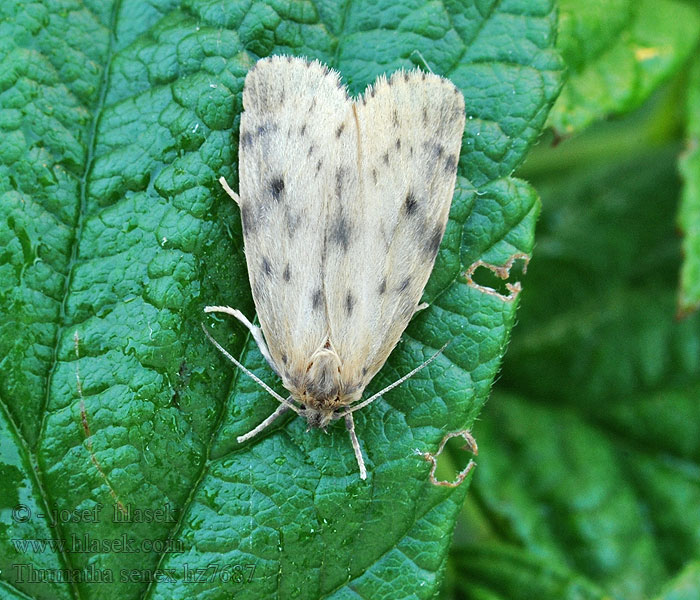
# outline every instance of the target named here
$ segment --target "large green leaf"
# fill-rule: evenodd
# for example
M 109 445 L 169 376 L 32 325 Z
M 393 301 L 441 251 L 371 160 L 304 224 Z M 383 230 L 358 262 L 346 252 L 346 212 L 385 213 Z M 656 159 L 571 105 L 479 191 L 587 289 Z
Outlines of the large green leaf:
M 516 301 L 485 289 L 480 273 L 464 275 L 478 261 L 498 267 L 531 251 L 539 203 L 531 186 L 509 176 L 537 137 L 559 88 L 560 63 L 552 49 L 555 24 L 552 2 L 341 2 L 102 1 L 58 0 L 42 3 L 7 0 L 0 8 L 0 125 L 3 131 L 0 171 L 2 258 L 0 265 L 1 352 L 0 415 L 3 492 L 0 501 L 0 589 L 5 598 L 219 598 L 306 597 L 428 598 L 438 589 L 455 519 L 467 489 L 433 486 L 422 452 L 435 452 L 444 434 L 470 427 L 487 397 L 514 321 Z M 234 438 L 269 414 L 275 402 L 223 360 L 205 340 L 200 329 L 204 305 L 227 303 L 253 316 L 237 211 L 215 181 L 220 174 L 235 182 L 238 119 L 244 75 L 258 56 L 290 52 L 320 59 L 339 69 L 352 91 L 359 92 L 379 74 L 418 63 L 451 78 L 465 93 L 468 115 L 456 193 L 446 235 L 425 297 L 431 307 L 419 313 L 369 391 L 381 389 L 450 340 L 450 345 L 432 365 L 357 416 L 357 431 L 368 459 L 369 479 L 362 483 L 343 426 L 308 434 L 299 418 L 284 422 L 243 447 Z M 243 329 L 233 323 L 209 321 L 218 338 L 254 372 L 280 389 Z M 64 539 L 68 545 L 40 546 L 46 538 Z M 45 515 L 53 509 L 65 511 L 55 524 Z
M 463 572 L 457 584 L 467 598 L 618 598 L 628 600 L 648 598 L 697 598 L 700 594 L 697 573 L 700 543 L 700 317 L 675 319 L 675 286 L 680 257 L 680 243 L 673 228 L 680 183 L 674 169 L 678 145 L 594 167 L 586 166 L 542 182 L 543 216 L 539 226 L 537 251 L 528 274 L 517 330 L 504 365 L 503 376 L 475 431 L 480 444 L 480 463 L 464 516 L 465 530 L 458 540 L 454 566 Z
M 597 0 L 585 2 L 574 0 L 560 0 L 560 28 L 558 44 L 568 68 L 568 79 L 550 115 L 549 123 L 561 135 L 572 134 L 612 114 L 624 114 L 636 108 L 671 75 L 676 72 L 697 45 L 700 28 L 700 13 L 696 5 L 678 0 Z

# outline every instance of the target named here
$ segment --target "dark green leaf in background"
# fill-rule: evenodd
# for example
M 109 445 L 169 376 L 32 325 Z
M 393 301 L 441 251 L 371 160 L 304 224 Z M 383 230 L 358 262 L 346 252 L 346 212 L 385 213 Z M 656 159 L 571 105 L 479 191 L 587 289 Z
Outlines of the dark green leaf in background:
M 656 600 L 693 600 L 697 598 L 700 587 L 700 563 L 694 561 L 687 565 L 681 573 L 667 584 L 664 589 L 656 598 Z
M 700 551 L 700 323 L 698 319 L 698 213 L 697 209 L 699 89 L 697 58 L 700 12 L 693 2 L 560 2 L 559 45 L 570 76 L 549 118 L 561 144 L 538 150 L 522 171 L 542 191 L 543 207 L 534 259 L 528 271 L 517 333 L 507 355 L 499 385 L 474 431 L 480 444 L 479 471 L 458 523 L 445 597 L 511 600 L 521 598 L 700 599 L 698 560 Z M 563 142 L 558 136 L 579 132 L 604 118 L 631 113 L 629 119 L 593 126 L 588 134 Z M 635 115 L 631 112 L 651 96 L 651 101 Z M 662 91 L 659 84 L 678 74 Z M 676 222 L 685 238 L 677 237 Z
M 679 310 L 682 314 L 700 308 L 700 61 L 696 58 L 688 82 L 686 143 L 687 147 L 680 161 L 680 169 L 684 182 L 684 186 L 679 214 L 679 223 L 684 235 L 683 251 L 684 259 L 681 272 L 679 303 Z
M 506 346 L 517 303 L 483 291 L 479 270 L 470 284 L 464 274 L 478 260 L 501 267 L 514 255 L 530 254 L 539 202 L 531 186 L 510 177 L 536 139 L 559 89 L 560 63 L 554 51 L 555 10 L 551 2 L 347 2 L 96 1 L 62 0 L 34 3 L 12 0 L 0 5 L 0 212 L 0 362 L 0 449 L 3 492 L 0 498 L 0 593 L 6 598 L 350 598 L 430 598 L 438 591 L 455 520 L 468 488 L 432 486 L 421 452 L 434 452 L 445 433 L 470 427 L 486 399 Z M 270 413 L 275 402 L 222 360 L 204 339 L 199 326 L 205 304 L 231 304 L 253 317 L 237 211 L 215 181 L 222 174 L 234 183 L 240 96 L 245 73 L 259 56 L 287 52 L 319 59 L 338 69 L 355 94 L 383 73 L 416 64 L 452 78 L 465 94 L 468 116 L 455 198 L 446 235 L 425 298 L 431 306 L 417 315 L 369 393 L 402 375 L 450 340 L 448 349 L 424 371 L 358 415 L 356 428 L 368 460 L 369 480 L 361 483 L 345 430 L 306 433 L 301 419 L 288 420 L 241 448 L 234 439 Z M 280 389 L 243 329 L 232 323 L 209 321 L 216 336 L 255 373 Z M 73 546 L 37 548 L 20 542 L 63 537 Z M 39 516 L 53 509 L 78 511 L 55 525 Z M 164 511 L 151 522 L 139 522 L 135 510 Z M 46 569 L 36 580 L 17 565 Z M 64 578 L 49 584 L 41 577 L 62 572 Z M 131 509 L 131 523 L 114 522 Z
M 558 44 L 568 68 L 568 79 L 549 117 L 549 124 L 561 135 L 570 135 L 612 114 L 625 114 L 636 108 L 665 80 L 680 68 L 686 59 L 696 48 L 700 31 L 700 17 L 694 3 L 680 0 L 598 0 L 583 2 L 575 0 L 559 0 L 560 20 Z
M 539 225 L 537 253 L 528 271 L 518 327 L 505 362 L 502 379 L 475 429 L 480 445 L 479 471 L 467 501 L 454 558 L 463 598 L 606 598 L 699 597 L 697 567 L 690 567 L 700 554 L 700 320 L 697 315 L 677 321 L 675 291 L 681 244 L 673 229 L 680 183 L 673 167 L 681 146 L 674 144 L 602 166 L 588 166 L 539 182 L 545 208 Z

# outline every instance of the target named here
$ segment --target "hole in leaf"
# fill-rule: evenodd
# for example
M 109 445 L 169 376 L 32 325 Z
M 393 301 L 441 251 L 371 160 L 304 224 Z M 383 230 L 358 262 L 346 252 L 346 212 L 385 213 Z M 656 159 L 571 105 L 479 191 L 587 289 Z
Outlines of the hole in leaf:
M 522 253 L 517 253 L 510 256 L 504 265 L 493 264 L 478 260 L 471 265 L 464 275 L 469 285 L 487 294 L 498 296 L 505 301 L 511 301 L 515 299 L 521 290 L 521 279 L 526 271 L 529 260 L 529 255 Z
M 437 467 L 435 473 L 436 480 L 451 481 L 455 481 L 459 475 L 464 470 L 475 455 L 469 449 L 465 449 L 465 440 L 461 437 L 453 437 L 448 440 L 442 452 L 437 458 Z
M 479 451 L 475 440 L 468 430 L 447 433 L 442 440 L 435 455 L 429 452 L 422 453 L 424 459 L 432 463 L 430 475 L 430 480 L 434 485 L 452 487 L 458 486 L 476 465 L 473 459 Z
M 484 265 L 480 265 L 472 275 L 472 279 L 477 285 L 491 289 L 503 296 L 508 296 L 511 292 L 508 285 L 513 286 L 519 285 L 526 270 L 527 263 L 523 259 L 519 259 L 514 262 L 509 271 L 506 279 L 501 278 L 496 272 Z

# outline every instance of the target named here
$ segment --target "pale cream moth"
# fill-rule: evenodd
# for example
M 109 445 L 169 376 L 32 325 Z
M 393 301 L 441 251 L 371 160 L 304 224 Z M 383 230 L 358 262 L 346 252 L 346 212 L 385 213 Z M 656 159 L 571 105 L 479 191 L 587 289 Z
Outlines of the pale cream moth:
M 326 427 L 331 421 L 344 418 L 363 480 L 367 477 L 364 460 L 355 432 L 352 413 L 415 373 L 429 361 L 372 397 L 361 401 L 363 391 L 391 353 L 416 310 L 430 274 L 446 225 L 454 188 L 465 117 L 463 96 L 449 80 L 417 70 L 396 72 L 388 78 L 382 76 L 357 99 L 350 99 L 338 73 L 318 62 L 289 57 L 275 56 L 258 61 L 245 78 L 239 141 L 239 196 L 220 178 L 220 182 L 240 208 L 249 278 L 260 327 L 254 326 L 240 311 L 224 306 L 206 306 L 205 312 L 224 312 L 237 318 L 250 330 L 262 354 L 291 396 L 282 398 L 241 365 L 207 334 L 214 344 L 280 402 L 279 408 L 256 428 L 237 439 L 241 443 L 257 434 L 285 411 L 292 410 L 306 418 L 310 427 Z

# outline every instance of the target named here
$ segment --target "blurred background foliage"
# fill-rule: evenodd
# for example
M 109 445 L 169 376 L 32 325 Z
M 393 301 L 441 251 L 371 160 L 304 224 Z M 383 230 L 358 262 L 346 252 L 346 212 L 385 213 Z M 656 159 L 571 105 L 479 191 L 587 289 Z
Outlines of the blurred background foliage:
M 696 2 L 601 0 L 584 3 L 560 1 L 559 46 L 568 68 L 568 80 L 549 118 L 550 126 L 517 174 L 534 184 L 543 199 L 533 259 L 524 275 L 517 325 L 491 397 L 474 431 L 480 450 L 470 491 L 456 530 L 443 597 L 459 599 L 604 598 L 700 599 L 700 318 L 696 311 L 700 302 L 700 60 L 698 49 L 700 8 Z M 446 476 L 464 462 L 463 453 L 452 447 L 452 465 L 442 463 Z

